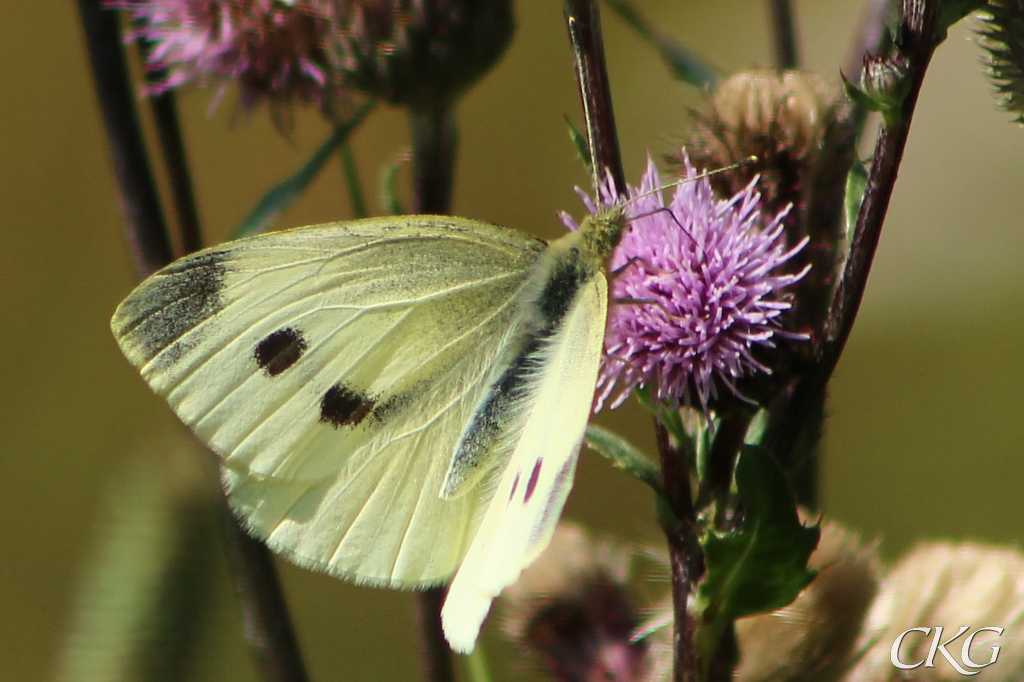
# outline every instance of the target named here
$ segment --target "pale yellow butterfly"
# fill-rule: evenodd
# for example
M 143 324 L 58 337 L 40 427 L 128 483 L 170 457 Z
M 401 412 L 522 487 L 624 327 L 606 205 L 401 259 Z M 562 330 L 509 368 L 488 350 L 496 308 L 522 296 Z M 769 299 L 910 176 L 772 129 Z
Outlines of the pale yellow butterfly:
M 595 390 L 608 304 L 605 264 L 622 231 L 623 211 L 617 206 L 583 221 L 582 228 L 548 244 L 511 229 L 479 221 L 445 216 L 401 216 L 315 226 L 241 239 L 182 258 L 145 280 L 119 305 L 111 324 L 120 348 L 149 384 L 223 461 L 223 480 L 232 508 L 253 535 L 301 566 L 379 586 L 418 588 L 452 582 L 441 614 L 445 635 L 455 651 L 470 652 L 492 601 L 548 543 L 569 491 Z

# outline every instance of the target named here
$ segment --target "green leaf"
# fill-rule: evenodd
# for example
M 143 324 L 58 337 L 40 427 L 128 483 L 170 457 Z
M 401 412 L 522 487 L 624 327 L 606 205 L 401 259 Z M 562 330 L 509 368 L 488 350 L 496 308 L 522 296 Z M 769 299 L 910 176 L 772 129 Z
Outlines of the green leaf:
M 605 0 L 606 4 L 614 11 L 646 41 L 656 49 L 675 79 L 702 89 L 713 87 L 718 79 L 718 75 L 699 58 L 657 30 L 626 0 Z
M 698 656 L 706 665 L 728 624 L 737 618 L 776 610 L 790 603 L 813 579 L 815 572 L 807 568 L 807 561 L 818 543 L 819 527 L 803 527 L 799 520 L 795 501 L 785 473 L 775 459 L 763 448 L 748 445 L 743 447 L 735 472 L 738 494 L 744 505 L 744 520 L 741 530 L 727 533 L 710 532 L 703 539 L 706 567 L 705 578 L 698 588 L 697 605 L 700 621 L 697 638 Z
M 860 160 L 855 160 L 847 176 L 844 201 L 846 220 L 846 240 L 848 245 L 852 237 L 856 225 L 868 178 L 868 174 L 865 165 Z
M 371 101 L 364 104 L 350 119 L 338 125 L 330 136 L 298 170 L 266 193 L 255 208 L 233 233 L 232 239 L 253 235 L 265 231 L 274 220 L 300 197 L 323 168 L 329 158 L 340 145 L 347 141 L 351 134 L 362 122 L 375 104 Z
M 351 145 L 346 140 L 340 146 L 342 169 L 349 195 L 353 216 L 359 220 L 368 216 L 363 190 Z
M 637 448 L 617 434 L 598 426 L 590 424 L 586 432 L 586 442 L 589 447 L 603 456 L 611 462 L 614 467 L 625 471 L 654 489 L 662 497 L 664 493 L 664 488 L 660 470 L 654 463 Z

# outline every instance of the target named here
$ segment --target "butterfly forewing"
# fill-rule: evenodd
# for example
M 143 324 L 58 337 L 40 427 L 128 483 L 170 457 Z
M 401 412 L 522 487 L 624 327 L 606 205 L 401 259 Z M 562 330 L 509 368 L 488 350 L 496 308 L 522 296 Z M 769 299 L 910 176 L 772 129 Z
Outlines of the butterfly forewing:
M 143 283 L 119 308 L 111 324 L 125 354 L 183 419 L 223 458 L 233 505 L 255 533 L 299 563 L 370 582 L 412 586 L 441 582 L 457 567 L 487 495 L 442 499 L 440 493 L 451 454 L 499 366 L 522 333 L 522 294 L 545 245 L 514 230 L 456 218 L 410 217 L 314 227 L 243 240 L 183 259 Z

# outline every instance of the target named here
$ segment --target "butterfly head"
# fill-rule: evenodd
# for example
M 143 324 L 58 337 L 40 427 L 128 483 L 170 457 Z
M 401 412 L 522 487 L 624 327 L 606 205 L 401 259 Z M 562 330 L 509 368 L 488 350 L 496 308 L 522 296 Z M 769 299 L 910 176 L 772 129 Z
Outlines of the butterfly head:
M 610 206 L 603 207 L 597 212 L 583 219 L 579 230 L 588 250 L 606 260 L 621 240 L 626 221 L 624 204 L 618 203 Z

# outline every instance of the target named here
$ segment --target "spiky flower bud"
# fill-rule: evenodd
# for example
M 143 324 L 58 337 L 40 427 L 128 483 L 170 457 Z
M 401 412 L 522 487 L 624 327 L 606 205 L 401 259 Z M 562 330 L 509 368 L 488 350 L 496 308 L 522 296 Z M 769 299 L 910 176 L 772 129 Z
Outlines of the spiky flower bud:
M 858 646 L 866 652 L 853 670 L 844 678 L 845 682 L 882 682 L 910 678 L 916 680 L 929 681 L 969 679 L 982 670 L 969 664 L 984 665 L 984 674 L 977 677 L 991 682 L 1018 682 L 1024 674 L 1024 555 L 1018 549 L 970 543 L 920 543 L 887 573 L 869 614 Z M 941 653 L 932 657 L 930 665 L 926 664 L 935 635 L 934 628 L 942 626 L 941 643 L 952 638 L 965 624 L 971 632 L 984 627 L 1004 628 L 1000 636 L 991 631 L 980 631 L 968 644 L 966 631 L 946 647 L 957 666 Z M 893 663 L 894 648 L 901 664 L 917 666 L 913 669 L 897 670 Z M 931 632 L 910 631 L 897 645 L 897 638 L 912 628 L 928 628 Z M 986 665 L 993 657 L 993 647 L 999 646 L 998 658 L 990 667 Z M 968 648 L 966 660 L 963 654 L 965 644 Z
M 632 599 L 627 584 L 630 554 L 625 549 L 606 542 L 596 543 L 582 529 L 562 522 L 557 528 L 550 544 L 535 562 L 524 571 L 518 581 L 501 595 L 506 609 L 505 633 L 556 680 L 564 682 L 628 682 L 641 679 L 646 667 L 647 647 L 645 643 L 632 641 L 631 636 L 639 621 L 639 612 Z
M 863 62 L 861 76 L 861 90 L 869 99 L 868 109 L 878 111 L 885 115 L 890 112 L 898 113 L 903 101 L 909 92 L 911 83 L 908 76 L 906 58 L 897 53 L 890 57 L 865 55 Z
M 989 0 L 982 15 L 982 25 L 978 31 L 981 37 L 981 44 L 987 54 L 984 61 L 1004 108 L 1015 115 L 1015 121 L 1024 125 L 1024 0 Z
M 514 32 L 514 22 L 511 0 L 332 0 L 337 28 L 331 44 L 332 59 L 344 85 L 396 104 L 419 109 L 427 109 L 445 104 L 462 92 L 492 66 L 504 52 Z
M 722 197 L 733 196 L 758 176 L 763 205 L 774 214 L 791 204 L 799 209 L 809 173 L 826 143 L 828 126 L 833 114 L 837 92 L 818 76 L 809 72 L 753 70 L 736 74 L 720 83 L 714 90 L 704 112 L 694 112 L 695 128 L 687 149 L 691 160 L 697 167 L 713 169 L 726 167 L 754 156 L 758 159 L 734 171 L 713 175 L 711 183 Z

